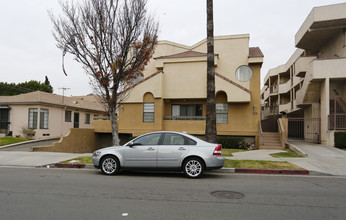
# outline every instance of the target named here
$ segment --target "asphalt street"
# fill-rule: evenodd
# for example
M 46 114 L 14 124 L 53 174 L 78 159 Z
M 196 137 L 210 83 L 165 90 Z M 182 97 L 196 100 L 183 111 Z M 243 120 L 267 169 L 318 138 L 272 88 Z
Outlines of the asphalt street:
M 0 167 L 0 207 L 1 219 L 128 219 L 260 219 L 343 219 L 346 215 L 346 178 L 334 176 L 300 176 L 225 174 L 208 173 L 201 179 L 194 180 L 185 178 L 182 174 L 172 173 L 167 174 L 155 173 L 139 173 L 127 172 L 117 176 L 106 176 L 94 169 L 58 169 L 36 168 L 12 168 Z

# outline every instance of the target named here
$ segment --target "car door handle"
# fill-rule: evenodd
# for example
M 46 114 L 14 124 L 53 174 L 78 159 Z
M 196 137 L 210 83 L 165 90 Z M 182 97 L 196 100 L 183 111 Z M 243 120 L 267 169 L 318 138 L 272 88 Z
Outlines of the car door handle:
M 156 149 L 152 147 L 149 147 L 150 148 L 146 149 L 152 151 Z
M 185 150 L 187 149 L 183 147 L 179 147 L 181 148 L 178 148 L 178 150 Z

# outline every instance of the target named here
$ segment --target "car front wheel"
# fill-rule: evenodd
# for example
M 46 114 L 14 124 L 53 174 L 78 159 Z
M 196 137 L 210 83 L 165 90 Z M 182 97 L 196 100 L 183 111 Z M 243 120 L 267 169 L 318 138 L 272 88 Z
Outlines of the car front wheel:
M 203 174 L 204 170 L 204 166 L 202 160 L 198 158 L 190 158 L 186 160 L 183 165 L 183 170 L 185 175 L 190 178 L 197 178 L 201 176 Z
M 114 175 L 118 173 L 120 167 L 119 162 L 117 158 L 113 156 L 106 156 L 102 159 L 101 164 L 101 169 L 104 174 L 109 175 Z

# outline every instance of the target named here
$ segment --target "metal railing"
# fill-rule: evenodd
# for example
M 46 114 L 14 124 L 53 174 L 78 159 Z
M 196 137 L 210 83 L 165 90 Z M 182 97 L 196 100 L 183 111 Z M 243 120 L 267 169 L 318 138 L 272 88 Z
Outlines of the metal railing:
M 330 114 L 328 117 L 328 129 L 331 130 L 346 130 L 346 97 L 344 96 L 335 96 L 330 98 Z
M 163 120 L 192 120 L 197 121 L 206 120 L 206 117 L 204 116 L 165 116 L 164 115 Z
M 328 116 L 328 129 L 331 130 L 346 130 L 346 114 L 332 114 Z
M 321 123 L 321 119 L 319 118 L 288 118 L 288 136 L 289 138 L 300 139 L 307 141 L 318 143 L 320 143 L 321 139 L 320 137 L 321 131 L 320 125 Z
M 270 89 L 270 93 L 278 93 L 278 87 L 276 84 L 275 86 L 271 86 Z
M 279 113 L 279 106 L 277 105 L 270 105 L 272 106 L 268 106 L 264 108 L 263 113 L 263 117 L 266 118 L 267 116 L 274 115 L 278 115 Z

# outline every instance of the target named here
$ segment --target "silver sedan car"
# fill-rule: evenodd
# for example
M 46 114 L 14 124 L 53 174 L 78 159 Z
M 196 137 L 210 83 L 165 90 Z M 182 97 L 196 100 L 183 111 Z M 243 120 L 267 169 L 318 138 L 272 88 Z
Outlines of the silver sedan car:
M 115 146 L 99 149 L 93 153 L 93 163 L 95 167 L 101 169 L 104 174 L 111 175 L 115 175 L 121 170 L 164 170 L 184 172 L 187 177 L 192 178 L 198 178 L 203 174 L 204 170 L 219 169 L 223 167 L 224 162 L 221 145 L 209 143 L 185 133 L 173 132 L 154 132 L 139 136 L 122 146 Z

